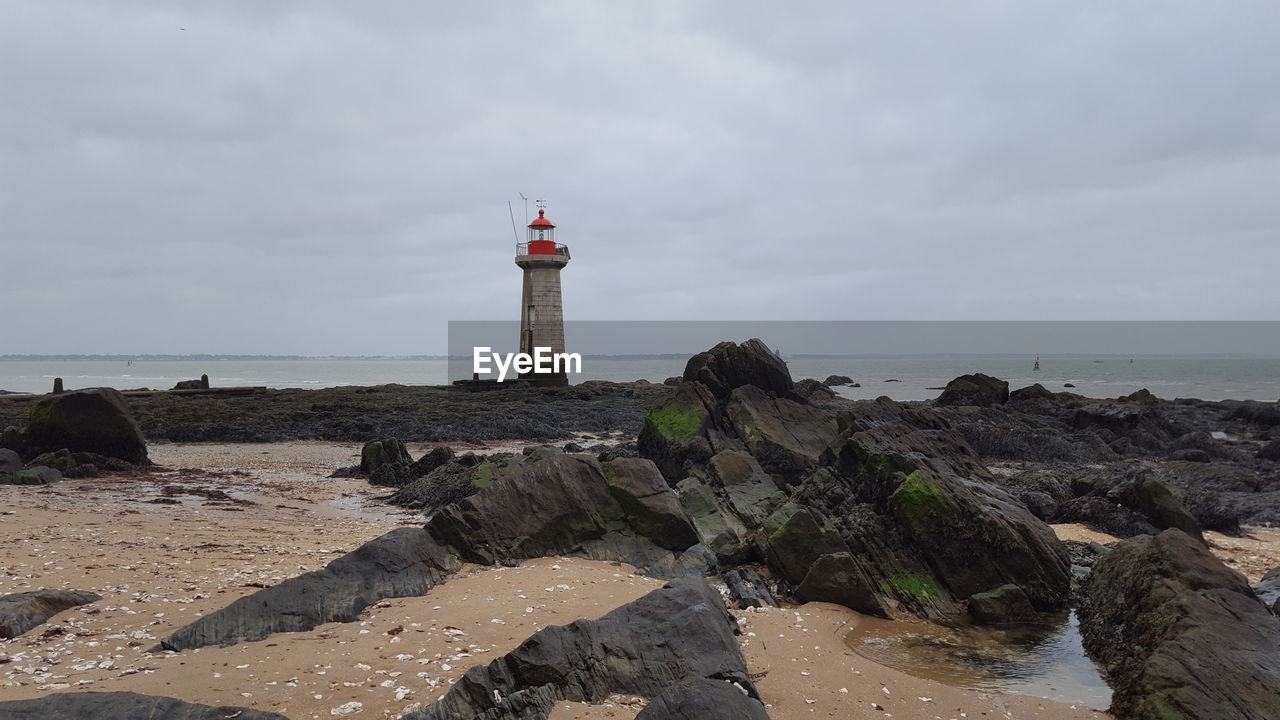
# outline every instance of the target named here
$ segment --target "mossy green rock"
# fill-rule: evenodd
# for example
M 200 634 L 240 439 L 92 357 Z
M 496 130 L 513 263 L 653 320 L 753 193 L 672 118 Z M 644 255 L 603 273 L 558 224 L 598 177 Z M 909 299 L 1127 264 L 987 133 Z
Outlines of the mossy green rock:
M 362 447 L 360 468 L 362 472 L 371 475 L 381 467 L 388 464 L 403 464 L 407 466 L 414 462 L 403 442 L 395 438 L 388 438 L 367 443 Z
M 118 391 L 108 388 L 96 388 L 46 396 L 32 407 L 26 433 L 28 453 L 35 454 L 63 449 L 92 452 L 138 465 L 149 465 L 145 439 L 124 398 Z
M 731 510 L 723 506 L 713 490 L 696 478 L 687 478 L 679 483 L 677 487 L 679 502 L 690 518 L 698 534 L 700 542 L 712 550 L 721 564 L 730 565 L 746 562 L 749 557 L 747 538 L 749 531 Z
M 1131 497 L 1134 508 L 1149 520 L 1156 528 L 1163 529 L 1176 528 L 1204 542 L 1200 525 L 1172 493 L 1168 487 L 1148 474 L 1144 474 L 1135 484 L 1131 492 Z
M 1036 614 L 1026 594 L 1018 585 L 1006 584 L 986 592 L 973 594 L 969 597 L 968 604 L 969 613 L 976 620 L 983 623 L 1008 623 L 1035 618 Z
M 745 452 L 736 450 L 725 450 L 712 457 L 708 466 L 708 482 L 723 494 L 732 512 L 749 528 L 759 527 L 775 507 L 780 504 L 784 496 L 772 479 L 760 466 L 753 456 Z
M 714 396 L 700 383 L 685 382 L 679 386 L 671 397 L 655 404 L 649 409 L 636 442 L 640 455 L 653 461 L 670 484 L 674 484 L 687 476 L 690 469 L 707 461 L 714 454 L 708 431 L 714 427 L 716 407 Z
M 837 533 L 826 527 L 824 519 L 813 511 L 795 504 L 787 504 L 771 515 L 766 521 L 761 531 L 763 550 L 771 566 L 793 585 L 802 583 L 816 560 L 823 555 L 842 553 L 847 553 L 848 549 Z
M 699 542 L 699 536 L 686 512 L 653 463 L 640 458 L 620 458 L 601 464 L 611 493 L 621 506 L 627 522 L 639 535 L 651 539 L 659 546 L 669 550 L 683 550 Z

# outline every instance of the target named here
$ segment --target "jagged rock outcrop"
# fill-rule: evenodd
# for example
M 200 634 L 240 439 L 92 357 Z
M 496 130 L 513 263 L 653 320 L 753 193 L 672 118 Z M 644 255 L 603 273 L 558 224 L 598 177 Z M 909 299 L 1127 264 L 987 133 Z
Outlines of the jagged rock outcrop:
M 945 387 L 943 392 L 935 402 L 939 405 L 966 405 L 981 406 L 1002 405 L 1008 401 L 1010 396 L 1008 382 L 980 373 L 959 376 L 950 381 Z
M 91 452 L 137 465 L 149 465 L 144 436 L 121 394 L 111 388 L 94 388 L 47 396 L 40 400 L 31 408 L 28 425 L 24 434 L 27 457 L 68 448 L 72 452 Z
M 157 649 L 178 650 L 264 639 L 273 633 L 309 630 L 325 622 L 349 622 L 355 620 L 366 607 L 383 598 L 424 595 L 460 567 L 457 557 L 447 548 L 441 546 L 421 527 L 409 527 L 394 530 L 329 563 L 325 568 L 295 577 L 237 600 L 221 610 L 205 616 L 162 639 Z
M 722 565 L 762 559 L 796 599 L 837 602 L 866 613 L 884 614 L 901 607 L 933 618 L 963 614 L 969 597 L 1014 583 L 1037 611 L 1061 609 L 1070 586 L 1069 558 L 1053 532 L 1015 499 L 991 484 L 992 475 L 947 420 L 925 408 L 910 408 L 886 399 L 848 404 L 839 415 L 788 392 L 771 355 L 737 363 L 730 382 L 716 375 L 717 390 L 703 385 L 713 361 L 701 361 L 672 398 L 653 407 L 640 443 L 641 453 L 654 459 L 677 488 L 702 542 L 716 553 Z M 766 352 L 762 343 L 750 350 L 720 344 L 708 354 L 714 358 Z M 681 438 L 674 440 L 669 416 L 683 417 Z
M 76 692 L 53 694 L 34 699 L 0 702 L 0 718 L 7 720 L 254 720 L 288 720 L 284 715 L 234 706 L 211 706 L 186 702 L 172 698 L 146 695 L 129 692 Z
M 516 649 L 486 665 L 473 667 L 436 703 L 406 716 L 401 720 L 539 720 L 546 718 L 557 701 L 600 702 L 615 692 L 657 698 L 667 693 L 675 707 L 687 706 L 687 693 L 676 688 L 683 682 L 707 679 L 738 684 L 752 698 L 757 697 L 734 635 L 738 628 L 717 593 L 701 579 L 679 579 L 595 620 L 579 620 L 565 626 L 548 627 L 534 634 Z
M 0 595 L 0 638 L 14 638 L 44 623 L 51 617 L 67 609 L 99 601 L 102 597 L 90 591 L 68 590 L 39 590 L 34 591 Z
M 1114 691 L 1111 712 L 1119 720 L 1202 720 L 1262 720 L 1279 716 L 1280 701 L 1280 623 L 1254 595 L 1243 576 L 1222 564 L 1198 541 L 1179 530 L 1170 529 L 1155 536 L 1143 536 L 1123 543 L 1097 561 L 1084 587 L 1084 600 L 1079 611 L 1084 644 L 1090 655 L 1104 667 Z
M 705 386 L 718 398 L 726 398 L 736 388 L 750 384 L 771 395 L 784 395 L 792 389 L 793 382 L 785 363 L 759 339 L 751 339 L 740 344 L 728 342 L 719 343 L 708 351 L 695 355 L 687 362 L 683 377 L 686 382 L 695 381 Z
M 822 384 L 827 387 L 841 385 L 848 385 L 853 383 L 853 379 L 847 376 L 835 374 L 836 375 L 829 375 L 826 379 L 822 381 Z

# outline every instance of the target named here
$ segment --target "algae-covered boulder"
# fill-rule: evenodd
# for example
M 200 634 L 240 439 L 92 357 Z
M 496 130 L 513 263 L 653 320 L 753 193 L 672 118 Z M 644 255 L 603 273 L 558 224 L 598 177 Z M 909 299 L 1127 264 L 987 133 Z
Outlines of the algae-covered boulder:
M 619 458 L 601 464 L 611 495 L 621 505 L 631 527 L 642 536 L 653 539 L 656 544 L 669 550 L 682 551 L 698 543 L 699 537 L 677 496 L 666 483 L 654 464 L 650 461 L 637 458 Z
M 123 397 L 118 391 L 108 388 L 95 388 L 46 396 L 32 407 L 25 437 L 28 453 L 36 454 L 64 449 L 96 453 L 138 465 L 149 465 L 145 439 Z
M 748 541 L 751 532 L 732 510 L 717 496 L 716 491 L 696 478 L 687 478 L 679 483 L 676 488 L 680 504 L 685 510 L 698 534 L 700 543 L 710 548 L 722 564 L 735 564 L 745 562 L 750 556 Z
M 1085 585 L 1079 615 L 1085 648 L 1104 668 L 1113 690 L 1111 713 L 1119 720 L 1257 720 L 1280 717 L 1280 623 L 1257 599 L 1243 576 L 1225 566 L 1201 543 L 1180 530 L 1169 529 L 1156 536 L 1144 536 L 1124 542 L 1097 560 Z
M 958 376 L 947 384 L 943 392 L 935 402 L 939 405 L 964 405 L 983 406 L 1002 405 L 1009 400 L 1008 382 L 980 373 Z
M 717 422 L 716 399 L 703 384 L 695 382 L 683 382 L 672 396 L 653 405 L 646 415 L 637 443 L 639 454 L 655 463 L 669 483 L 673 484 L 686 477 L 690 468 L 706 462 L 714 453 L 710 435 L 714 438 Z
M 983 623 L 1008 623 L 1035 618 L 1035 610 L 1026 594 L 1018 585 L 1006 584 L 992 590 L 971 595 L 968 600 L 969 614 L 976 620 Z
M 413 460 L 403 442 L 395 438 L 388 438 L 367 443 L 361 449 L 361 456 L 360 471 L 370 476 L 381 467 L 387 464 L 399 464 L 407 467 L 412 464 Z
M 848 554 L 848 549 L 838 534 L 826 524 L 826 519 L 817 513 L 797 504 L 788 504 L 779 509 L 768 518 L 760 534 L 760 542 L 765 556 L 771 567 L 790 583 L 797 585 L 803 581 L 814 563 L 824 555 L 841 553 Z
M 719 343 L 708 351 L 692 356 L 687 364 L 683 376 L 684 381 L 696 381 L 704 385 L 718 398 L 726 398 L 736 388 L 750 384 L 772 395 L 784 395 L 792 389 L 793 382 L 785 363 L 759 339 L 752 339 L 740 344 L 729 342 Z

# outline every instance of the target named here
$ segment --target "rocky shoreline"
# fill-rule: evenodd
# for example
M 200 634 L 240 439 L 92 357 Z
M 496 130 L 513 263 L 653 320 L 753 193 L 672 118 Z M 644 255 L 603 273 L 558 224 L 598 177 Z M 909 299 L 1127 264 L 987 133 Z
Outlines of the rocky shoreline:
M 57 464 L 73 475 L 106 462 L 147 435 L 184 439 L 335 435 L 367 442 L 359 465 L 338 473 L 394 489 L 398 503 L 424 511 L 426 523 L 393 530 L 320 568 L 255 591 L 161 637 L 153 655 L 264 641 L 334 623 L 353 623 L 384 600 L 440 593 L 464 567 L 516 567 L 539 558 L 570 557 L 625 564 L 669 586 L 565 633 L 536 633 L 504 658 L 470 668 L 462 682 L 412 717 L 544 718 L 561 702 L 601 702 L 614 693 L 635 693 L 653 703 L 636 717 L 678 717 L 716 682 L 761 705 L 701 707 L 699 718 L 770 717 L 737 646 L 725 651 L 723 604 L 703 578 L 717 582 L 731 608 L 792 603 L 830 603 L 871 615 L 917 617 L 939 622 L 1005 623 L 1081 607 L 1085 643 L 1113 681 L 1115 717 L 1199 717 L 1205 707 L 1232 708 L 1222 718 L 1266 717 L 1280 668 L 1259 664 L 1250 691 L 1227 680 L 1235 654 L 1181 652 L 1188 672 L 1159 674 L 1170 642 L 1209 642 L 1215 633 L 1240 638 L 1241 654 L 1280 634 L 1279 622 L 1240 578 L 1205 550 L 1205 529 L 1230 533 L 1280 520 L 1280 464 L 1271 456 L 1280 434 L 1280 405 L 1159 400 L 1143 392 L 1115 400 L 1096 400 L 1034 386 L 1010 393 L 1006 383 L 979 374 L 955 379 L 934 403 L 849 402 L 815 381 L 793 382 L 785 367 L 760 341 L 721 344 L 691 359 L 679 384 L 602 384 L 565 389 L 462 393 L 440 388 L 371 388 L 226 398 L 161 397 L 123 400 L 109 392 L 52 395 L 29 405 L 26 427 L 5 432 L 5 444 L 29 463 Z M 1193 617 L 1181 641 L 1150 630 L 1169 607 L 1135 603 L 1131 589 L 1180 581 L 1195 598 L 1218 587 L 1232 594 L 1235 610 L 1221 614 L 1199 600 L 1176 606 Z M 414 461 L 402 442 L 482 444 L 516 438 L 534 442 L 521 453 L 484 454 L 435 450 Z M 89 409 L 102 410 L 93 425 L 116 428 L 109 444 L 52 451 Z M 1059 541 L 1048 522 L 1080 523 L 1131 540 L 1112 547 Z M 1168 547 L 1165 580 L 1144 577 L 1155 565 L 1123 561 L 1156 534 Z M 551 445 L 582 432 L 636 436 L 635 444 Z M 665 650 L 644 649 L 618 633 L 647 622 Z M 1176 696 L 1161 694 L 1169 676 L 1186 680 Z M 621 661 L 614 654 L 649 658 L 641 667 Z

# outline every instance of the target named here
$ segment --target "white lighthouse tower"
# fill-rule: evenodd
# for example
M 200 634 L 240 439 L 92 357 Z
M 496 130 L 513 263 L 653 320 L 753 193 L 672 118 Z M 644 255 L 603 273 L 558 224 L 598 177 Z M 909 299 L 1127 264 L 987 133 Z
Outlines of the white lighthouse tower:
M 537 348 L 548 348 L 551 354 L 565 353 L 564 325 L 560 273 L 570 260 L 569 247 L 555 242 L 555 225 L 545 217 L 545 206 L 539 201 L 538 217 L 528 225 L 528 242 L 517 244 L 515 262 L 523 271 L 523 282 L 519 346 L 520 352 L 532 356 Z M 522 375 L 523 379 L 542 385 L 568 385 L 568 378 L 564 372 L 556 373 L 533 373 Z

